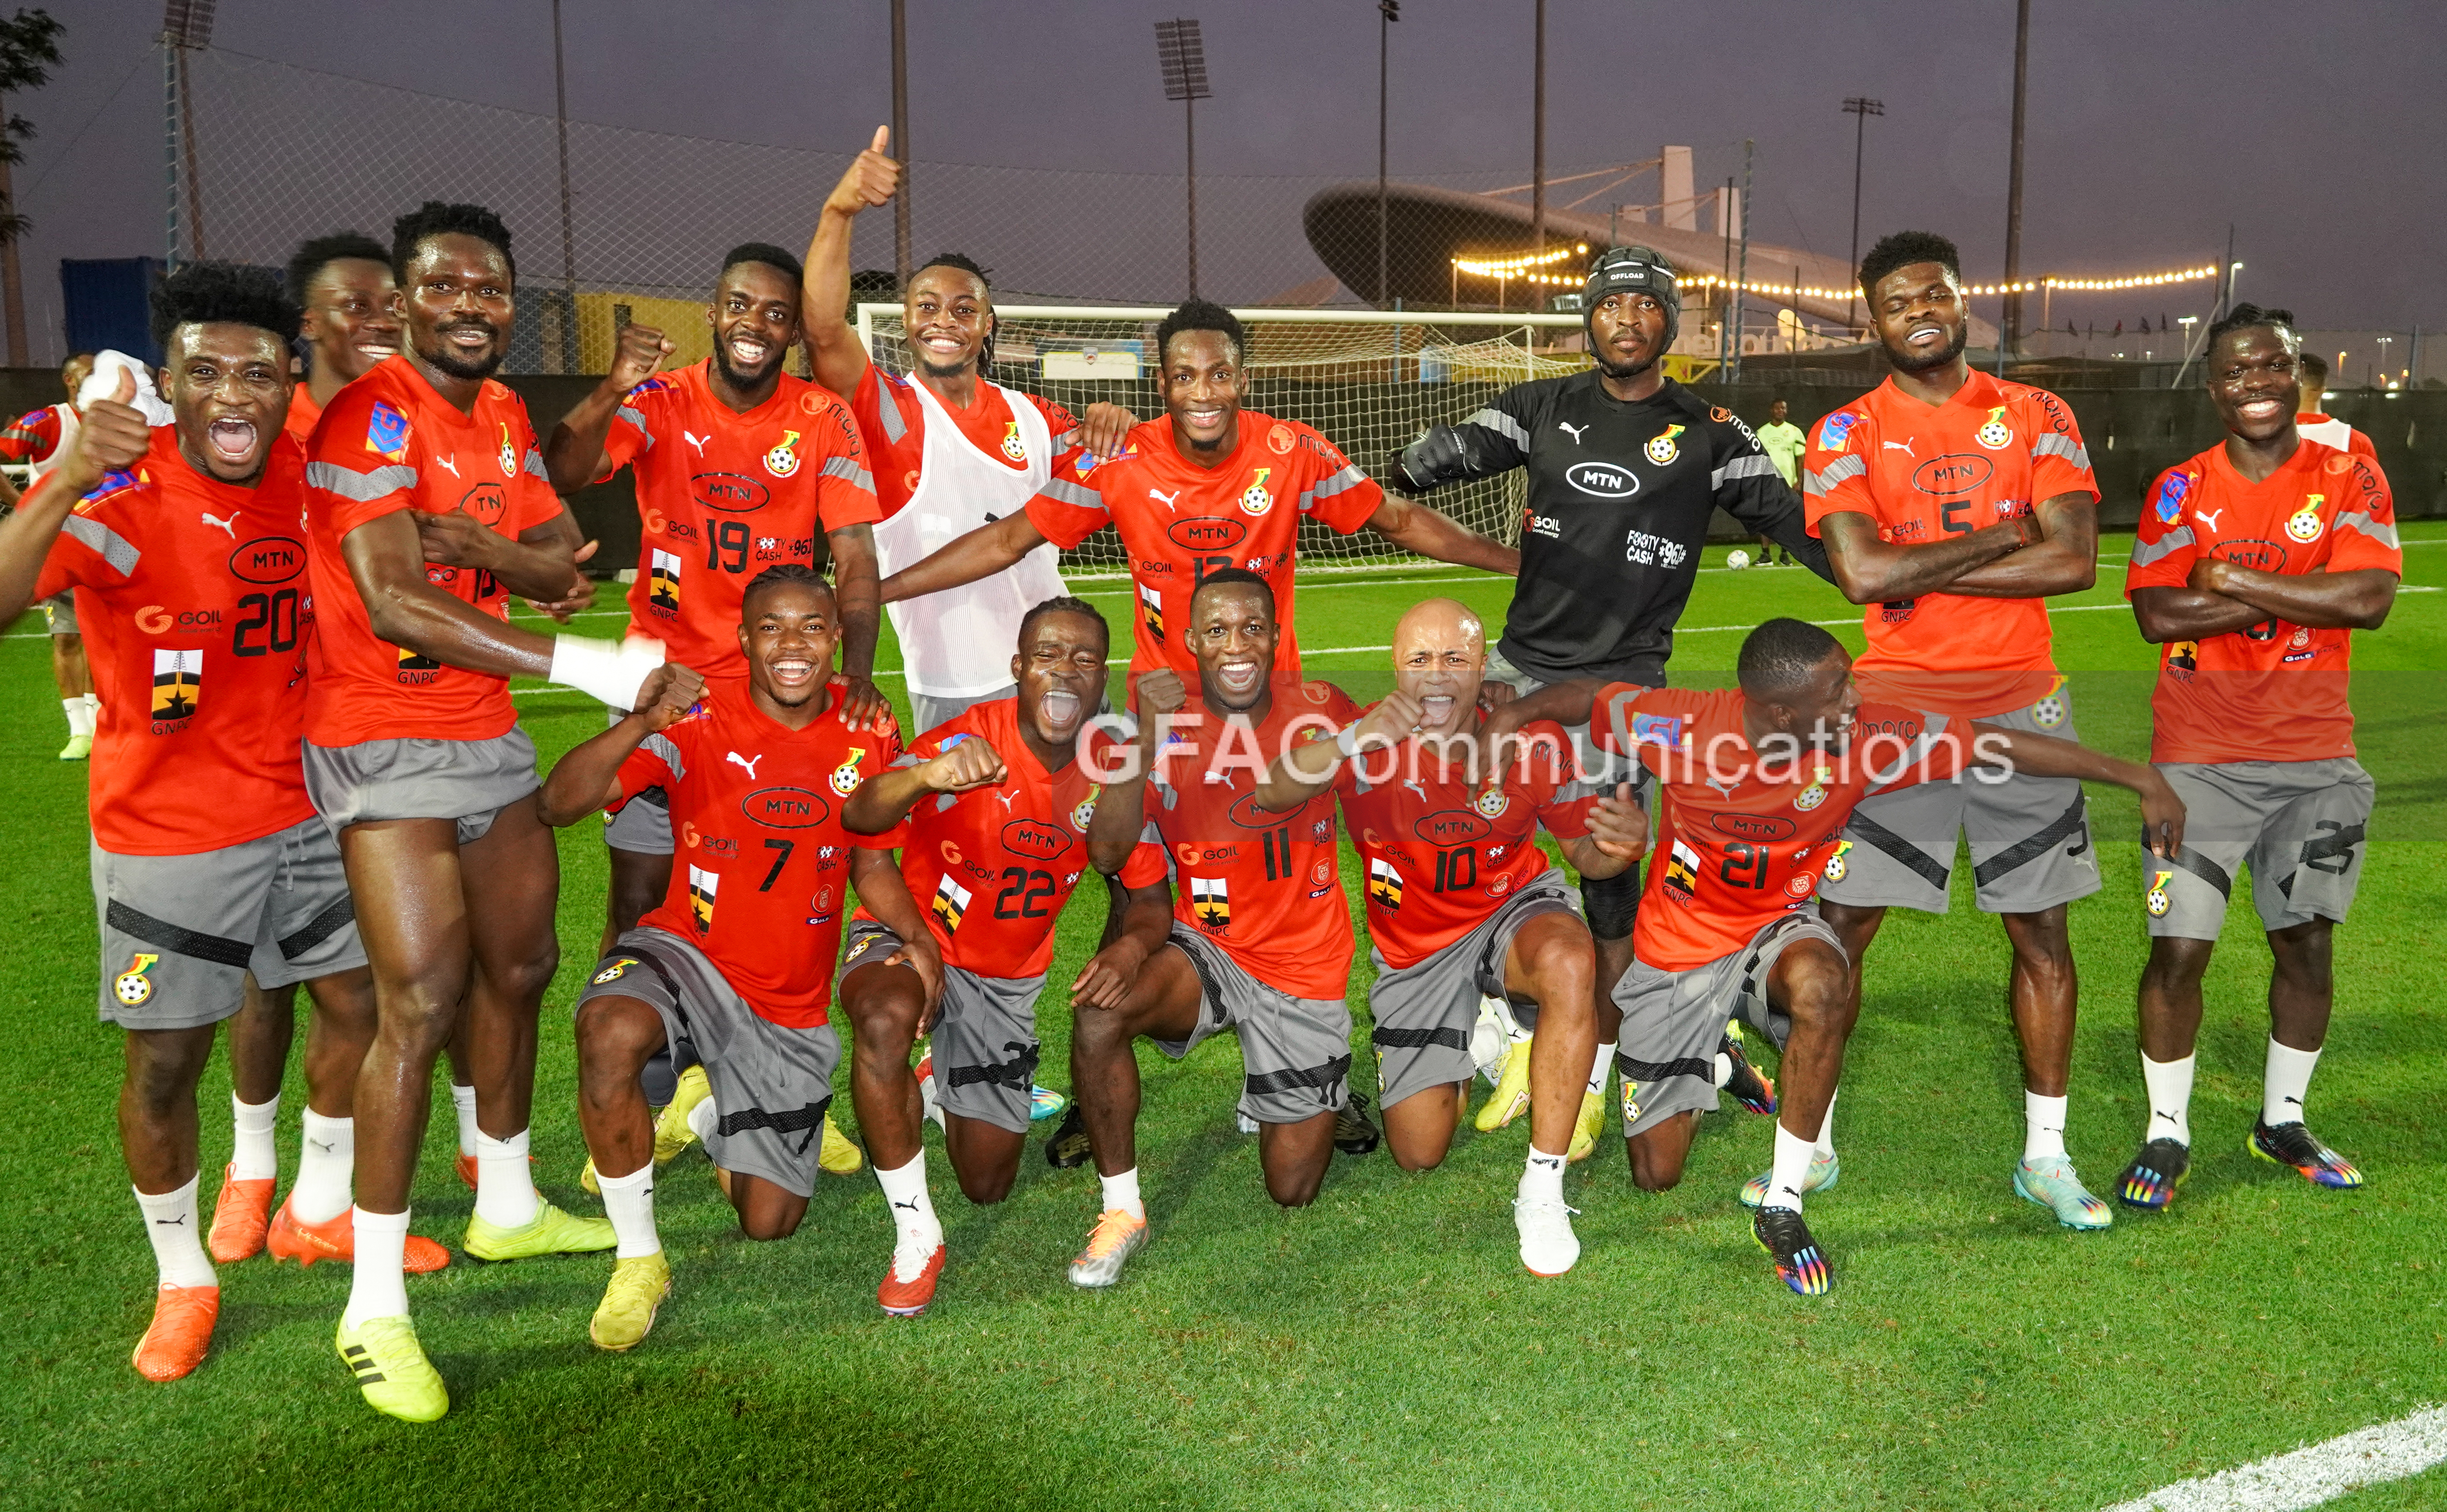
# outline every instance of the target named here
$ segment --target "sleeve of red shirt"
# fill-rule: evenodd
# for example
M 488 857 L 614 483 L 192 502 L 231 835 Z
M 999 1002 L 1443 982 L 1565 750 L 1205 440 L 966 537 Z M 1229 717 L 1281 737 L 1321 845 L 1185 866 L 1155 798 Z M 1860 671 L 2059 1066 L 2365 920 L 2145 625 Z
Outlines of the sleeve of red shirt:
M 1066 549 L 1076 545 L 1097 528 L 1110 521 L 1111 516 L 1098 486 L 1104 480 L 1096 475 L 1108 467 L 1083 447 L 1073 447 L 1056 464 L 1043 490 L 1028 501 L 1024 512 L 1041 535 L 1055 545 Z
M 816 493 L 819 520 L 826 533 L 882 519 L 859 426 L 849 407 L 837 397 L 817 389 L 824 402 L 819 412 L 810 416 L 809 444 L 802 465 L 821 465 Z
M 1907 748 L 1898 751 L 1887 743 L 1868 753 L 1879 763 L 1868 774 L 1868 793 L 1883 793 L 1925 783 L 1950 779 L 1972 764 L 1968 760 L 1975 736 L 1970 720 L 1893 707 L 1864 704 L 1855 715 L 1862 725 L 1885 730 L 1914 720 L 1921 733 Z
M 2084 493 L 2096 501 L 2099 496 L 2093 470 L 2073 412 L 2058 397 L 2043 389 L 2033 389 L 2030 396 L 2034 412 L 2034 438 L 2031 448 L 2033 503 L 2070 493 Z
M 871 738 L 876 744 L 865 748 L 858 759 L 857 769 L 862 783 L 891 768 L 903 754 L 897 725 L 888 723 L 882 730 L 866 732 L 862 738 Z M 897 825 L 891 830 L 876 836 L 849 836 L 851 843 L 860 849 L 893 851 L 905 841 L 904 826 Z
M 597 482 L 607 479 L 655 444 L 654 426 L 660 418 L 657 411 L 662 407 L 658 396 L 667 391 L 661 380 L 650 379 L 625 396 L 607 430 L 602 449 L 607 463 Z
M 1073 433 L 1078 429 L 1078 422 L 1066 406 L 1036 394 L 1024 394 L 1025 398 L 1037 409 L 1045 422 L 1058 456 L 1076 444 Z
M 1572 785 L 1566 763 L 1571 749 L 1567 733 L 1558 725 L 1543 721 L 1528 727 L 1525 733 L 1546 738 L 1533 753 L 1527 787 L 1541 823 L 1559 839 L 1582 838 L 1588 834 L 1588 815 L 1603 794 L 1594 788 L 1575 797 L 1564 796 Z
M 538 441 L 522 406 L 522 435 L 517 437 L 522 459 L 521 473 L 512 489 L 514 520 L 504 520 L 507 534 L 516 539 L 527 531 L 558 520 L 565 505 L 553 488 Z
M 673 762 L 675 755 L 683 767 L 689 757 L 681 753 L 690 721 L 684 720 L 662 731 L 649 736 L 623 762 L 616 775 L 620 795 L 617 802 L 608 806 L 616 811 L 646 789 L 660 787 L 667 791 L 677 784 L 681 774 Z
M 1642 685 L 1618 682 L 1603 686 L 1593 701 L 1590 721 L 1590 739 L 1598 748 L 1620 754 L 1629 754 L 1614 737 L 1618 722 L 1626 732 L 1630 729 L 1631 713 L 1629 706 L 1651 690 Z M 1624 704 L 1620 721 L 1616 717 L 1618 700 Z
M 1847 407 L 1822 418 L 1812 429 L 1802 462 L 1802 485 L 1806 528 L 1816 536 L 1821 520 L 1831 513 L 1855 512 L 1876 520 L 1878 514 L 1868 482 L 1867 451 L 1875 444 L 1868 415 L 1862 408 Z
M 0 462 L 21 463 L 43 460 L 57 446 L 59 435 L 59 420 L 55 407 L 47 406 L 18 417 L 0 432 Z
M 104 588 L 125 580 L 126 575 L 109 561 L 114 543 L 124 549 L 126 544 L 106 520 L 89 515 L 71 515 L 48 550 L 33 589 L 35 599 L 48 598 L 81 585 Z M 52 485 L 53 474 L 36 483 L 37 488 Z
M 1305 470 L 1299 495 L 1300 512 L 1347 536 L 1361 528 L 1383 503 L 1383 488 L 1320 433 L 1304 425 L 1292 422 Z
M 2383 473 L 2375 461 L 2353 452 L 2345 481 L 2346 495 L 2333 518 L 2328 566 L 2331 571 L 2380 569 L 2402 576 L 2402 557 L 2395 522 L 2391 492 Z
M 329 406 L 309 444 L 306 476 L 311 510 L 318 503 L 329 512 L 334 537 L 344 537 L 359 526 L 411 506 L 419 473 L 412 463 L 392 461 L 374 445 L 371 416 L 377 404 L 392 408 L 375 396 L 368 383 L 347 385 Z M 396 433 L 400 448 L 411 447 L 413 425 L 402 417 Z
M 2201 482 L 2187 464 L 2162 472 L 2146 494 L 2125 578 L 2125 595 L 2129 599 L 2136 590 L 2147 587 L 2184 587 L 2199 553 L 2192 524 L 2186 513 L 2185 499 Z

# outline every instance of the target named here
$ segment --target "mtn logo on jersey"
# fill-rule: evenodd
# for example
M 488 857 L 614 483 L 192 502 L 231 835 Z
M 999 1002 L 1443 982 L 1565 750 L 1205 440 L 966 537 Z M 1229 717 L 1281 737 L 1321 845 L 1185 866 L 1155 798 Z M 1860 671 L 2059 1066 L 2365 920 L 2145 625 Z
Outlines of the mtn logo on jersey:
M 2015 434 L 2005 419 L 2006 406 L 2000 406 L 1990 408 L 1988 419 L 1975 433 L 1975 439 L 1979 444 L 1989 449 L 2001 449 L 2012 444 Z
M 972 898 L 970 891 L 957 883 L 951 875 L 946 874 L 940 879 L 930 902 L 930 911 L 948 932 L 958 932 Z
M 1679 447 L 1676 438 L 1686 430 L 1684 425 L 1678 424 L 1667 426 L 1666 430 L 1647 443 L 1642 451 L 1651 463 L 1661 466 L 1671 463 L 1679 457 Z
M 837 796 L 846 798 L 857 789 L 861 779 L 856 765 L 865 753 L 863 747 L 851 747 L 841 765 L 834 769 L 829 777 L 829 785 Z
M 161 957 L 156 954 L 138 953 L 134 954 L 129 970 L 115 978 L 113 984 L 114 997 L 122 1004 L 128 1007 L 138 1007 L 147 1002 L 152 994 L 154 984 L 147 973 Z
M 1161 595 L 1157 589 L 1148 584 L 1142 583 L 1136 586 L 1145 622 L 1151 634 L 1161 641 L 1167 633 Z
M 1696 889 L 1699 860 L 1698 853 L 1678 838 L 1673 843 L 1663 881 L 1667 896 L 1685 903 L 1692 901 Z
M 1403 879 L 1398 871 L 1387 860 L 1381 858 L 1371 858 L 1369 868 L 1368 898 L 1382 908 L 1397 911 L 1400 907 L 1403 889 Z
M 2285 525 L 2286 536 L 2299 543 L 2307 544 L 2318 539 L 2324 529 L 2324 524 L 2317 511 L 2325 499 L 2324 495 L 2312 494 L 2306 496 L 2302 509 L 2288 518 Z
M 1193 916 L 1203 928 L 1220 932 L 1228 929 L 1231 916 L 1227 883 L 1224 879 L 1189 878 Z
M 1017 422 L 1014 420 L 1006 424 L 1005 433 L 1000 443 L 1000 450 L 1003 456 L 1015 464 L 1025 464 L 1028 459 L 1024 444 L 1019 435 Z
M 801 432 L 786 429 L 780 442 L 764 455 L 763 463 L 768 473 L 777 478 L 787 478 L 796 474 L 802 460 L 793 448 L 801 436 Z
M 1603 463 L 1586 462 L 1576 463 L 1565 471 L 1565 480 L 1573 489 L 1588 497 L 1610 501 L 1627 499 L 1637 494 L 1640 488 L 1639 477 L 1623 468 Z
M 2173 525 L 2180 520 L 2183 510 L 2183 501 L 2191 490 L 2192 480 L 2188 473 L 2170 473 L 2162 482 L 2155 502 L 2155 515 L 2162 524 Z
M 1252 482 L 1238 499 L 1241 510 L 1253 517 L 1263 516 L 1272 506 L 1273 497 L 1264 487 L 1272 468 L 1260 466 L 1256 471 Z
M 183 722 L 193 717 L 199 708 L 202 650 L 155 649 L 153 655 L 153 687 L 150 716 L 159 734 L 162 725 Z
M 692 865 L 689 869 L 689 893 L 692 911 L 697 928 L 700 934 L 711 931 L 719 881 L 718 873 Z
M 678 613 L 682 559 L 675 554 L 654 548 L 652 553 L 650 577 L 649 607 L 660 613 L 674 614 Z
M 410 426 L 404 414 L 388 403 L 378 402 L 371 406 L 365 444 L 367 450 L 392 463 L 404 463 L 407 459 Z

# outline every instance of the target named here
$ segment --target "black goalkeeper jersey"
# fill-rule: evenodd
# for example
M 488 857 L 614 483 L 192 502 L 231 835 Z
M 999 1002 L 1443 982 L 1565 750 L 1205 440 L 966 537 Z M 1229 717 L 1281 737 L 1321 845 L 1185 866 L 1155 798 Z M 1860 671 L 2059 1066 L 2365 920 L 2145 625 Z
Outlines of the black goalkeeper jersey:
M 1474 480 L 1527 466 L 1528 498 L 1520 539 L 1521 569 L 1499 648 L 1514 668 L 1545 683 L 1590 676 L 1662 687 L 1675 626 L 1690 595 L 1714 508 L 1720 507 L 1748 529 L 1778 542 L 1823 578 L 1833 581 L 1822 543 L 1805 529 L 1802 501 L 1784 482 L 1746 424 L 1669 379 L 1647 400 L 1625 403 L 1607 394 L 1595 369 L 1510 387 L 1456 427 L 1470 430 L 1467 477 Z

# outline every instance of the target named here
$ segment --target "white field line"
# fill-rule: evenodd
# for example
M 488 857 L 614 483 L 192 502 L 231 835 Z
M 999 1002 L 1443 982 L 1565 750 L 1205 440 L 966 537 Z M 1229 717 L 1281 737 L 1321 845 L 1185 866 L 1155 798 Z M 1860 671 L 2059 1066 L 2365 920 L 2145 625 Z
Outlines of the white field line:
M 2210 1476 L 2180 1482 L 2104 1510 L 2108 1512 L 2286 1512 L 2313 1507 L 2361 1487 L 2407 1478 L 2447 1460 L 2447 1408 L 2431 1407 L 2394 1422 L 2372 1427 Z

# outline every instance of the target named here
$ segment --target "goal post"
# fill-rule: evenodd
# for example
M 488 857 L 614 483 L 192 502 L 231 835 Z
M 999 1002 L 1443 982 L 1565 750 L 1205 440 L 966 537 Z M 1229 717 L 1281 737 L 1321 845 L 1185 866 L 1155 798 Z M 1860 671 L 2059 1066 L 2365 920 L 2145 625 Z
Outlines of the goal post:
M 1252 309 L 1233 311 L 1249 332 L 1247 408 L 1312 425 L 1380 482 L 1394 454 L 1434 425 L 1458 423 L 1511 385 L 1586 368 L 1578 313 Z M 991 377 L 999 384 L 1058 402 L 1078 414 L 1095 401 L 1117 403 L 1146 420 L 1163 413 L 1152 334 L 1168 309 L 1133 306 L 998 305 Z M 1517 539 L 1525 483 L 1518 473 L 1436 492 L 1431 502 L 1462 524 L 1508 543 Z M 1418 560 L 1370 530 L 1346 537 L 1304 520 L 1299 545 L 1303 571 L 1365 570 Z M 912 365 L 898 303 L 860 303 L 856 328 L 872 362 L 903 374 Z M 1109 526 L 1062 555 L 1066 576 L 1096 576 L 1126 574 L 1128 562 Z

